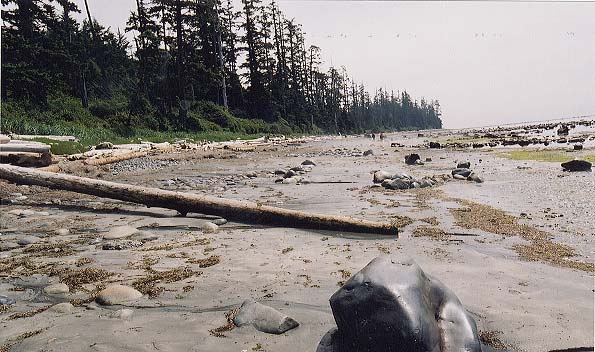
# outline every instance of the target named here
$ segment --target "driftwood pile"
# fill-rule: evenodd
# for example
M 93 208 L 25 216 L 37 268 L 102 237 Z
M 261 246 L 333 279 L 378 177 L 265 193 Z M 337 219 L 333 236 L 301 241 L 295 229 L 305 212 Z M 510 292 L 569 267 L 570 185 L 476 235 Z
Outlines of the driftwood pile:
M 5 164 L 10 164 L 19 166 L 34 167 L 41 167 L 50 165 L 53 160 L 49 145 L 39 142 L 20 140 L 13 140 L 9 137 L 4 135 L 0 135 L 0 163 Z

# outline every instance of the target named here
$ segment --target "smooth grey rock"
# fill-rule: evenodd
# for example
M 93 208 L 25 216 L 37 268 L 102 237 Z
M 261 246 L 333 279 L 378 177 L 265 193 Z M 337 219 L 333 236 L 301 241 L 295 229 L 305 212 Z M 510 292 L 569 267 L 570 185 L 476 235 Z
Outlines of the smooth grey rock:
M 373 150 L 369 149 L 371 150 L 367 150 L 363 152 L 363 156 L 367 156 L 374 155 L 374 154 Z
M 113 318 L 124 320 L 131 320 L 134 312 L 132 309 L 128 309 L 124 308 L 126 309 L 121 309 L 114 311 L 111 315 L 112 319 Z
M 473 172 L 467 177 L 468 182 L 469 181 L 472 181 L 478 183 L 483 183 L 483 179 L 478 175 Z
M 292 170 L 288 170 L 283 176 L 285 178 L 290 178 L 298 175 L 296 171 Z
M 294 177 L 289 177 L 291 178 L 286 178 L 281 182 L 284 184 L 294 184 L 298 183 L 298 178 Z
M 219 227 L 219 226 L 211 222 L 206 222 L 201 225 L 201 229 L 203 233 L 215 233 L 218 231 Z
M 254 172 L 250 172 L 246 174 L 246 177 L 251 178 L 256 178 L 258 177 L 257 173 L 253 171 Z
M 217 218 L 209 221 L 213 223 L 216 225 L 220 226 L 226 224 L 228 222 L 227 219 L 221 218 Z
M 301 165 L 308 166 L 316 166 L 316 164 L 313 160 L 309 159 L 304 160 L 301 164 Z
M 462 175 L 457 174 L 453 175 L 454 180 L 455 179 L 462 180 L 467 180 L 467 177 L 466 177 Z
M 28 235 L 27 235 L 18 239 L 17 242 L 20 246 L 26 246 L 37 243 L 38 242 L 41 240 L 39 237 Z
M 461 162 L 457 164 L 457 168 L 464 169 L 469 169 L 471 165 L 472 164 L 468 161 L 464 161 L 466 162 Z
M 9 241 L 0 241 L 0 251 L 9 251 L 18 248 L 22 247 L 17 243 Z
M 409 189 L 410 185 L 406 182 L 400 179 L 395 179 L 391 180 L 386 180 L 382 182 L 382 186 L 389 189 L 398 190 Z
M 9 297 L 2 295 L 0 295 L 0 305 L 12 305 L 16 303 L 16 300 L 13 299 Z
M 130 226 L 116 226 L 118 227 L 111 228 L 107 234 L 102 237 L 105 239 L 120 239 L 132 236 L 139 231 L 137 228 Z
M 62 228 L 54 231 L 53 234 L 61 236 L 65 236 L 70 234 L 70 230 L 66 228 Z
M 471 352 L 482 352 L 475 323 L 454 294 L 438 280 L 424 273 L 418 265 L 410 259 L 401 260 L 387 256 L 382 256 L 374 259 L 364 268 L 345 283 L 330 299 L 330 304 L 337 327 L 330 330 L 322 339 L 316 352 L 415 352 L 419 351 L 446 352 L 462 351 Z
M 453 177 L 456 175 L 460 175 L 466 178 L 467 177 L 471 174 L 472 171 L 470 169 L 466 168 L 459 168 L 452 170 L 452 172 L 451 173 Z
M 278 169 L 274 171 L 274 174 L 277 175 L 283 175 L 287 173 L 287 170 L 279 169 Z
M 66 284 L 62 283 L 57 283 L 44 287 L 43 292 L 47 294 L 52 295 L 64 294 L 69 292 L 69 288 Z
M 589 162 L 584 160 L 573 160 L 561 164 L 561 165 L 565 171 L 575 172 L 580 171 L 590 171 L 593 165 Z
M 131 287 L 117 284 L 108 285 L 104 290 L 100 291 L 96 298 L 96 302 L 102 305 L 114 305 L 136 300 L 142 297 L 142 293 Z
M 388 179 L 392 179 L 394 178 L 394 174 L 388 173 L 390 172 L 379 170 L 381 171 L 376 171 L 373 176 L 373 182 L 376 183 L 382 183 L 384 180 Z
M 298 326 L 300 324 L 292 318 L 272 308 L 256 302 L 252 300 L 247 300 L 243 302 L 241 307 L 233 321 L 235 325 L 239 327 L 251 324 L 258 330 L 262 332 L 274 334 L 281 334 Z
M 64 303 L 60 303 L 53 306 L 48 309 L 50 311 L 57 313 L 63 314 L 67 314 L 72 313 L 73 309 L 74 311 L 74 307 L 71 303 L 65 302 Z

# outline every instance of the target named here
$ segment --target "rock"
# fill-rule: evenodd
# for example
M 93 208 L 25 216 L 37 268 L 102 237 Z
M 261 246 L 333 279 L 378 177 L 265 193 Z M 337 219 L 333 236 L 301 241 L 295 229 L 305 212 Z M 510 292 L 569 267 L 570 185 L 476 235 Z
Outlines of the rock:
M 579 143 L 578 143 L 574 145 L 573 148 L 575 150 L 583 150 L 583 145 Z
M 573 160 L 561 164 L 561 165 L 565 171 L 575 172 L 578 171 L 590 171 L 592 166 L 593 165 L 589 162 L 584 160 Z
M 3 241 L 5 240 L 1 241 L 0 242 L 0 252 L 5 251 L 9 251 L 18 248 L 20 248 L 20 245 L 17 243 L 9 241 Z
M 5 213 L 7 214 L 14 215 L 20 217 L 27 217 L 31 216 L 35 214 L 35 211 L 28 209 L 15 209 Z
M 129 237 L 133 235 L 139 231 L 137 228 L 130 226 L 119 226 L 111 229 L 110 230 L 107 234 L 102 237 L 105 239 L 119 239 Z
M 568 135 L 569 133 L 569 127 L 566 125 L 562 124 L 557 131 L 557 134 L 560 135 Z
M 420 156 L 419 155 L 414 153 L 415 154 L 410 154 L 405 156 L 405 163 L 409 165 L 413 165 L 416 164 L 417 161 L 420 160 Z
M 293 167 L 289 170 L 296 172 L 296 173 L 300 172 L 304 172 L 306 170 L 301 166 L 296 166 L 294 167 Z
M 300 324 L 292 318 L 272 308 L 256 302 L 252 300 L 247 300 L 242 303 L 243 304 L 233 320 L 234 324 L 239 327 L 252 324 L 258 331 L 274 334 L 281 334 L 298 326 Z
M 461 162 L 457 164 L 457 168 L 460 169 L 469 169 L 471 165 L 472 164 L 468 161 L 464 161 L 466 162 Z
M 0 144 L 6 144 L 10 142 L 11 140 L 8 136 L 1 134 L 0 135 Z
M 287 173 L 287 170 L 279 169 L 278 169 L 274 171 L 274 174 L 277 175 L 283 175 Z
M 459 175 L 465 178 L 469 176 L 471 174 L 471 170 L 470 170 L 467 168 L 459 168 L 452 170 L 452 176 Z
M 27 235 L 17 240 L 17 243 L 22 246 L 26 246 L 37 243 L 38 242 L 41 240 L 39 237 L 28 235 Z
M 61 228 L 54 231 L 53 234 L 61 236 L 65 236 L 70 234 L 70 230 L 65 228 Z
M 113 149 L 114 147 L 114 145 L 110 142 L 103 142 L 99 144 L 95 147 L 96 150 L 109 149 Z
M 481 346 L 474 320 L 467 312 L 453 292 L 438 280 L 424 273 L 418 265 L 410 259 L 400 260 L 385 255 L 374 259 L 364 268 L 345 283 L 330 299 L 330 304 L 337 326 L 326 334 L 320 342 L 316 352 L 358 352 L 429 351 L 452 352 L 456 351 L 481 352 Z
M 32 274 L 34 275 L 18 277 L 14 282 L 15 285 L 27 288 L 39 288 L 44 287 L 49 285 L 50 279 L 48 275 L 42 274 Z
M 215 233 L 218 231 L 219 227 L 219 226 L 211 222 L 206 222 L 201 225 L 201 229 L 203 233 Z
M 227 219 L 221 218 L 217 218 L 209 221 L 213 223 L 216 225 L 220 226 L 226 224 L 228 222 Z
M 2 295 L 0 295 L 0 305 L 12 305 L 16 303 L 17 302 L 13 299 L 9 297 Z
M 432 158 L 428 157 L 426 157 L 425 161 L 427 162 L 431 162 L 432 160 Z
M 307 166 L 316 166 L 316 163 L 312 160 L 308 159 L 304 161 L 300 164 L 302 165 Z
M 363 152 L 363 156 L 367 156 L 374 155 L 373 150 L 369 149 L 371 150 L 367 150 Z
M 142 293 L 131 287 L 117 284 L 112 284 L 105 288 L 104 290 L 100 291 L 96 298 L 96 302 L 102 305 L 110 305 L 119 304 L 127 302 L 136 300 L 142 297 Z
M 459 180 L 467 180 L 467 177 L 466 177 L 462 175 L 457 174 L 453 175 L 453 178 Z
M 258 177 L 257 173 L 253 171 L 254 172 L 250 172 L 246 174 L 246 177 L 251 178 L 256 178 Z
M 472 181 L 478 183 L 483 183 L 483 179 L 473 172 L 467 177 L 468 182 L 469 181 Z
M 296 177 L 289 177 L 291 178 L 287 178 L 283 179 L 282 183 L 285 184 L 297 184 L 298 180 Z
M 58 284 L 53 284 L 45 287 L 42 291 L 46 294 L 52 295 L 65 294 L 69 292 L 69 288 L 66 284 L 62 283 L 56 283 Z
M 441 144 L 437 142 L 430 142 L 429 144 L 429 148 L 433 149 L 437 149 L 441 148 Z
M 289 178 L 299 175 L 293 170 L 289 170 L 282 176 L 285 178 Z
M 74 311 L 74 307 L 71 303 L 65 302 L 64 303 L 60 303 L 52 306 L 48 310 L 53 312 L 63 314 L 67 314 L 72 313 L 73 309 Z
M 394 178 L 394 174 L 392 174 L 388 172 L 380 170 L 381 171 L 376 171 L 373 176 L 373 182 L 376 183 L 381 183 L 385 180 Z
M 400 179 L 396 178 L 391 180 L 386 180 L 382 182 L 382 186 L 386 188 L 396 190 L 409 189 L 410 185 L 404 181 Z
M 111 314 L 112 319 L 113 318 L 124 320 L 131 320 L 134 312 L 132 309 L 120 309 L 115 311 Z

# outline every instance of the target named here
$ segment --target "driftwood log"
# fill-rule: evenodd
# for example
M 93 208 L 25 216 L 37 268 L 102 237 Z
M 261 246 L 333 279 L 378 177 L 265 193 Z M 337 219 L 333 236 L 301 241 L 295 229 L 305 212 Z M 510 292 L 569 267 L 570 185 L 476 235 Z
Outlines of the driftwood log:
M 106 181 L 48 172 L 7 165 L 0 165 L 0 178 L 19 184 L 37 185 L 46 187 L 142 204 L 151 207 L 158 207 L 176 210 L 184 215 L 190 212 L 220 216 L 232 221 L 273 226 L 377 234 L 397 236 L 398 230 L 395 225 L 356 219 L 348 217 L 316 214 L 261 205 L 256 203 L 165 190 L 117 183 Z
M 41 154 L 46 153 L 50 153 L 50 146 L 45 144 L 39 143 L 20 143 L 22 142 L 17 143 L 16 141 L 12 141 L 5 144 L 0 144 L 0 152 L 18 152 L 39 153 Z
M 53 159 L 51 153 L 41 153 L 19 152 L 0 152 L 0 164 L 10 164 L 18 166 L 29 167 L 45 167 L 52 164 Z
M 89 158 L 84 161 L 85 164 L 96 166 L 100 166 L 114 163 L 126 160 L 142 157 L 147 155 L 149 153 L 146 151 L 132 151 L 128 152 L 123 152 L 118 154 L 100 157 L 93 158 Z

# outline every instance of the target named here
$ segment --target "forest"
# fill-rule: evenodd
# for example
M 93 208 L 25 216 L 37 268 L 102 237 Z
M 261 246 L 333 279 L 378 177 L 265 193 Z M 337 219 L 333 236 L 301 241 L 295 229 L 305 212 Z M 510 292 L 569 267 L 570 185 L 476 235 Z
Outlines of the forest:
M 86 1 L 82 9 L 70 0 L 2 0 L 2 61 L 1 65 L 2 131 L 18 133 L 56 133 L 95 136 L 130 136 L 155 133 L 209 133 L 213 135 L 320 133 L 357 133 L 394 130 L 442 128 L 439 101 L 413 98 L 405 91 L 399 92 L 376 89 L 372 95 L 343 68 L 331 67 L 325 70 L 320 47 L 306 44 L 305 34 L 300 24 L 286 17 L 274 1 L 244 0 L 136 0 L 136 5 L 122 29 L 106 28 L 93 17 L 91 5 L 100 6 L 100 1 Z

